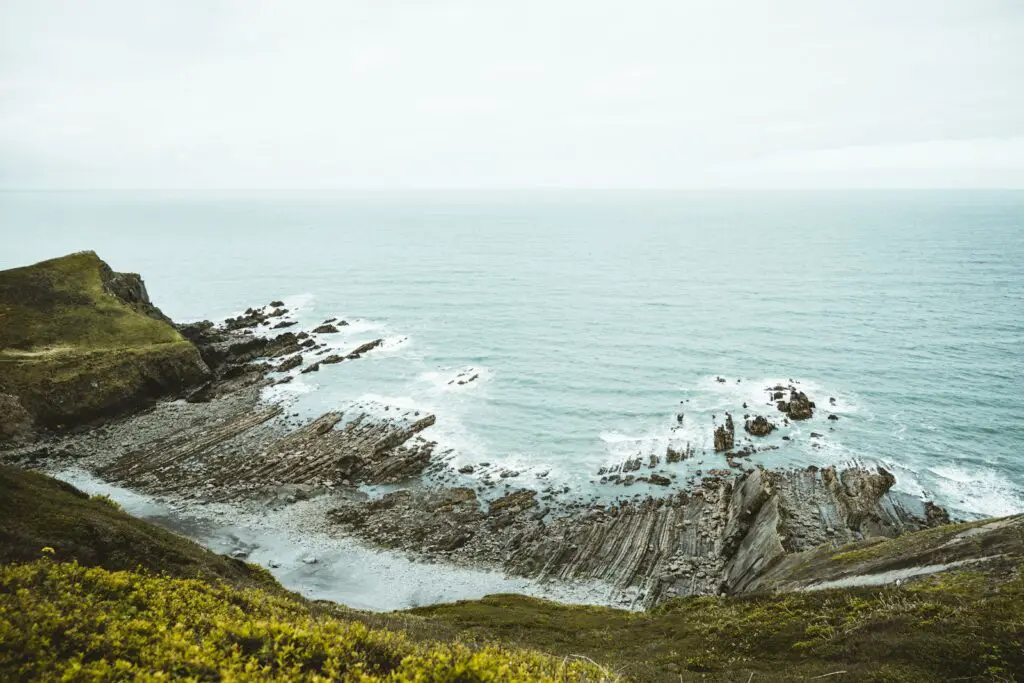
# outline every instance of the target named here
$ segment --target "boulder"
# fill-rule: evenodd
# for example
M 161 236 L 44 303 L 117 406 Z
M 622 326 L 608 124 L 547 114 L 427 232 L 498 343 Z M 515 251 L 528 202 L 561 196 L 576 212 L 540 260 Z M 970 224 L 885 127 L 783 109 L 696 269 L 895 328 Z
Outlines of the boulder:
M 750 420 L 746 420 L 744 427 L 745 431 L 753 436 L 763 437 L 768 435 L 777 427 L 764 416 L 757 416 Z
M 339 332 L 338 328 L 332 324 L 323 324 L 313 329 L 312 332 L 318 334 L 322 334 L 335 333 Z

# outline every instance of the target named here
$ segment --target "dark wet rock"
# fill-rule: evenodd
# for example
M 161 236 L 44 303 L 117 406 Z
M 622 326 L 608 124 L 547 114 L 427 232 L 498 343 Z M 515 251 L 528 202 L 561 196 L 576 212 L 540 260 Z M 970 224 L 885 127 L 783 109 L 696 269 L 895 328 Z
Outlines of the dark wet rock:
M 775 425 L 769 421 L 765 416 L 756 416 L 751 420 L 747 420 L 744 425 L 745 431 L 753 436 L 757 436 L 761 437 L 769 435 L 775 429 Z
M 321 362 L 317 362 L 310 365 L 303 369 L 300 373 L 306 374 L 314 372 L 318 372 L 320 370 Z
M 811 432 L 810 437 L 813 438 L 823 438 L 824 436 L 825 435 L 815 432 Z
M 671 481 L 669 478 L 656 474 L 651 474 L 648 478 L 650 483 L 661 486 L 666 486 L 670 485 Z
M 534 507 L 538 504 L 536 500 L 536 492 L 528 489 L 522 489 L 506 495 L 491 502 L 489 506 L 489 512 L 491 515 L 500 514 L 516 514 L 526 509 Z
M 717 378 L 716 376 L 716 381 L 719 383 L 726 383 L 726 379 L 722 377 L 718 376 Z
M 674 463 L 689 459 L 693 456 L 693 452 L 689 441 L 683 449 L 674 449 L 671 444 L 666 447 L 666 463 Z
M 725 424 L 716 428 L 714 432 L 714 450 L 717 452 L 723 452 L 731 450 L 734 446 L 735 430 L 733 421 L 731 416 L 727 412 Z
M 802 392 L 791 386 L 788 401 L 778 401 L 777 406 L 778 410 L 787 414 L 788 418 L 794 420 L 804 420 L 812 417 L 815 404 Z
M 384 339 L 375 339 L 375 340 L 362 344 L 349 353 L 345 358 L 352 359 L 360 358 L 362 354 L 377 348 L 383 344 Z
M 298 324 L 297 321 L 282 321 L 273 325 L 271 329 L 280 329 L 290 327 Z
M 274 308 L 281 308 L 285 305 L 283 301 L 273 301 L 269 303 L 269 307 Z
M 925 517 L 929 526 L 938 526 L 951 524 L 951 521 L 948 512 L 931 501 L 927 501 L 924 505 Z
M 342 362 L 346 359 L 344 358 L 346 357 L 335 354 L 331 354 L 333 355 L 328 356 L 321 361 L 322 364 L 334 364 Z
M 312 333 L 318 334 L 322 334 L 335 333 L 339 332 L 338 328 L 332 324 L 323 324 L 313 329 Z
M 458 472 L 462 474 L 474 474 L 475 468 L 471 465 L 466 465 L 459 468 Z
M 246 454 L 243 460 L 232 457 L 217 457 L 222 445 L 253 430 L 282 412 L 280 404 L 264 410 L 242 410 L 236 415 L 213 424 L 188 426 L 160 442 L 122 456 L 101 470 L 102 476 L 154 493 L 174 492 L 187 497 L 209 497 L 223 499 L 250 496 L 286 485 L 318 487 L 343 485 L 346 480 L 352 483 L 395 483 L 422 473 L 429 464 L 436 444 L 418 435 L 435 422 L 435 416 L 427 415 L 414 419 L 407 413 L 385 421 L 359 413 L 340 428 L 341 413 L 329 413 Z
M 284 372 L 295 368 L 303 363 L 303 358 L 301 354 L 297 354 L 286 359 L 277 367 L 277 371 Z
M 831 421 L 837 421 L 839 420 L 839 416 L 835 414 L 830 414 L 827 419 Z

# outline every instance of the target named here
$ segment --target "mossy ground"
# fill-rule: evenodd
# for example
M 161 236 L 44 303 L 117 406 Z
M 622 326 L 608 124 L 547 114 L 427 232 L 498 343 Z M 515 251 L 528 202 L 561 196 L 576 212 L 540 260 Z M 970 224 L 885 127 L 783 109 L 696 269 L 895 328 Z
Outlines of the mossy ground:
M 513 595 L 490 596 L 481 600 L 417 609 L 415 614 L 455 627 L 458 638 L 541 648 L 554 654 L 584 653 L 633 681 L 715 680 L 746 681 L 804 680 L 832 672 L 845 671 L 837 680 L 875 681 L 1020 680 L 1024 673 L 1024 576 L 1019 568 L 1011 581 L 992 585 L 985 573 L 951 573 L 901 588 L 806 592 L 745 598 L 703 598 L 675 600 L 650 613 L 631 613 L 599 607 L 574 607 Z
M 174 329 L 173 325 L 140 312 L 104 290 L 104 277 L 110 268 L 92 252 L 82 252 L 21 268 L 0 271 L 0 391 L 16 395 L 41 427 L 58 428 L 130 410 L 146 400 L 175 391 L 202 378 L 205 371 L 197 350 Z
M 183 339 L 172 326 L 137 312 L 104 290 L 103 283 L 104 262 L 91 252 L 82 252 L 24 267 L 0 271 L 0 349 L 36 353 L 70 346 L 78 350 L 128 348 L 179 342 Z
M 47 476 L 0 464 L 0 564 L 38 560 L 40 548 L 54 548 L 53 560 L 76 561 L 87 566 L 101 566 L 113 570 L 143 568 L 153 571 L 165 571 L 179 577 L 229 581 L 240 586 L 256 585 L 280 589 L 265 570 L 212 552 L 188 539 L 130 516 L 108 499 L 90 497 L 69 485 Z

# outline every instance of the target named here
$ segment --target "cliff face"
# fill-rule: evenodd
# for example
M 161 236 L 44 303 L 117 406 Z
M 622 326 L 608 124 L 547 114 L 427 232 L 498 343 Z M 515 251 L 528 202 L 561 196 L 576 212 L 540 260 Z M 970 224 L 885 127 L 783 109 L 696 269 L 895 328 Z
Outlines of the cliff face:
M 31 438 L 32 429 L 58 429 L 137 410 L 162 397 L 174 395 L 205 380 L 210 373 L 194 345 L 183 338 L 149 299 L 143 281 L 138 275 L 116 273 L 93 252 L 82 252 L 24 267 L 0 272 L 0 396 L 17 411 L 17 419 L 0 417 L 0 442 L 22 442 Z

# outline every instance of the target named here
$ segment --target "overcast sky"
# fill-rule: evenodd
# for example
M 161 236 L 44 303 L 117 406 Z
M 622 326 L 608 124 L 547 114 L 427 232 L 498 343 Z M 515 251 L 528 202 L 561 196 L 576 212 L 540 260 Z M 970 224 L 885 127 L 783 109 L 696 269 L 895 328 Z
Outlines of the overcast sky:
M 864 187 L 979 186 L 1024 187 L 1024 0 L 706 0 L 286 0 L 0 0 L 0 188 L 154 187 L 185 188 Z

